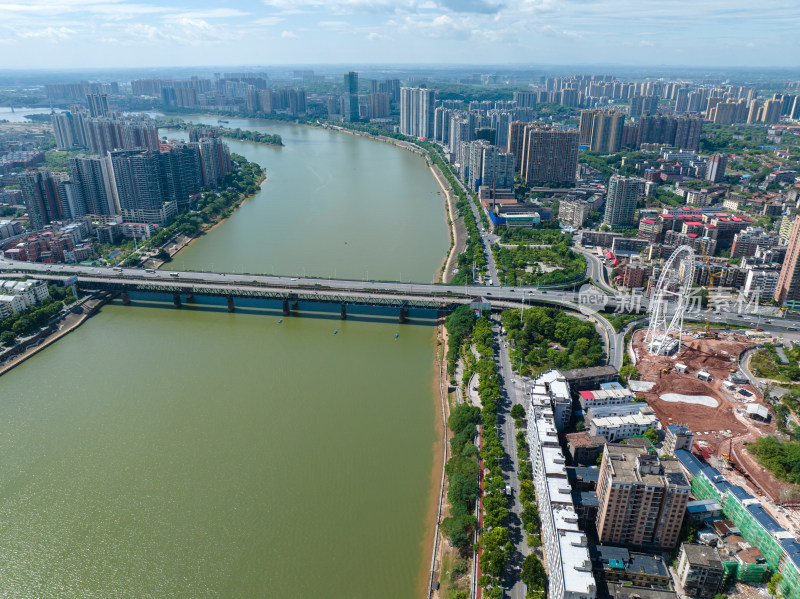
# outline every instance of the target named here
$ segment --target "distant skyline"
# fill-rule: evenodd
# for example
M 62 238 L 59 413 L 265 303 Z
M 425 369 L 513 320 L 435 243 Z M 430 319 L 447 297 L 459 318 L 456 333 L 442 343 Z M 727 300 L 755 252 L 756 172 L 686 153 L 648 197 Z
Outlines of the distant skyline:
M 796 32 L 800 23 L 800 5 L 794 0 L 734 0 L 700 3 L 695 0 L 674 0 L 668 3 L 649 0 L 229 0 L 146 2 L 131 0 L 0 0 L 0 51 L 5 56 L 2 67 L 46 69 L 259 64 L 263 65 L 396 63 L 445 64 L 539 64 L 580 65 L 604 63 L 635 66 L 682 65 L 762 67 L 797 67 L 800 45 Z

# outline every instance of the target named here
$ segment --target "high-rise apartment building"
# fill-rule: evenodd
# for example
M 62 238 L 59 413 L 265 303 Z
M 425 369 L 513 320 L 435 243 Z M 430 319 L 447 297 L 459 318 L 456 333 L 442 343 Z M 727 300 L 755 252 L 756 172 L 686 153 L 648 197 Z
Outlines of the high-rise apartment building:
M 549 183 L 567 186 L 574 184 L 576 176 L 579 141 L 579 132 L 574 130 L 560 130 L 548 125 L 540 123 L 526 125 L 524 132 L 521 171 L 523 177 L 528 184 L 544 184 Z
M 726 166 L 727 166 L 728 158 L 726 154 L 715 154 L 710 157 L 707 164 L 705 176 L 706 180 L 718 183 L 724 179 Z
M 71 179 L 77 191 L 77 196 L 74 201 L 78 203 L 73 209 L 84 214 L 101 215 L 112 215 L 119 214 L 119 205 L 116 197 L 114 177 L 110 159 L 106 156 L 88 155 L 79 155 L 70 159 Z
M 112 164 L 115 186 L 120 207 L 122 211 L 159 211 L 164 203 L 164 196 L 160 174 L 159 155 L 145 150 L 118 150 L 110 153 L 110 159 Z
M 527 92 L 524 91 L 520 92 L 513 92 L 513 100 L 518 107 L 526 107 L 531 108 L 536 106 L 537 102 L 537 92 Z
M 84 113 L 74 113 L 66 111 L 59 113 L 52 113 L 51 120 L 57 147 L 61 150 L 69 150 L 86 145 L 86 139 L 84 131 Z
M 689 107 L 689 92 L 688 88 L 681 88 L 676 91 L 675 104 L 675 108 L 674 110 L 676 114 L 681 114 L 687 112 Z
M 409 136 L 425 139 L 433 139 L 434 133 L 435 89 L 402 87 L 400 91 L 400 133 Z
M 522 155 L 524 144 L 524 134 L 527 123 L 518 121 L 514 121 L 509 124 L 508 141 L 507 149 L 509 153 L 513 154 L 514 158 L 514 168 L 515 172 L 520 171 L 522 162 Z
M 658 97 L 654 96 L 648 96 L 636 95 L 631 98 L 630 103 L 630 109 L 629 114 L 631 118 L 638 118 L 647 115 L 655 114 L 657 112 L 658 102 Z
M 199 144 L 201 164 L 201 169 L 203 181 L 203 186 L 209 188 L 216 188 L 225 174 L 231 170 L 231 164 L 229 148 L 219 137 L 204 137 L 199 139 Z
M 86 96 L 88 105 L 90 117 L 107 117 L 110 112 L 108 101 L 108 96 L 105 94 L 89 94 Z
M 512 154 L 503 151 L 497 146 L 486 146 L 482 148 L 481 163 L 481 167 L 478 184 L 500 189 L 513 189 L 514 179 L 514 158 Z
M 348 72 L 344 74 L 344 90 L 345 88 L 344 99 L 345 111 L 343 115 L 346 122 L 359 122 L 358 95 L 358 72 Z
M 766 123 L 776 123 L 780 120 L 782 112 L 782 100 L 775 99 L 765 101 L 762 111 L 762 115 L 761 122 Z
M 646 183 L 644 179 L 626 177 L 614 174 L 610 179 L 608 187 L 604 219 L 603 223 L 615 228 L 633 227 L 635 223 L 635 213 L 638 200 L 644 196 Z
M 64 217 L 63 208 L 58 188 L 61 178 L 56 174 L 48 170 L 30 170 L 20 174 L 18 178 L 23 198 L 28 214 L 30 225 L 33 230 L 40 230 L 53 221 Z
M 615 153 L 620 150 L 622 139 L 625 116 L 621 111 L 585 110 L 581 112 L 580 125 L 580 144 L 588 146 L 592 152 Z
M 683 473 L 677 459 L 660 457 L 642 447 L 620 444 L 607 444 L 604 451 L 598 479 L 597 494 L 599 506 L 596 520 L 598 536 L 601 543 L 605 543 L 672 548 L 677 544 L 691 488 Z
M 378 92 L 368 95 L 368 113 L 370 119 L 384 118 L 389 117 L 391 113 L 390 108 L 390 94 L 383 92 Z
M 796 216 L 794 222 L 785 257 L 781 270 L 774 299 L 779 305 L 784 304 L 792 311 L 796 311 L 800 303 L 800 216 Z
M 179 209 L 184 209 L 188 207 L 190 202 L 190 196 L 199 192 L 203 185 L 202 168 L 200 144 L 196 143 L 173 142 L 161 148 L 160 157 L 160 171 L 162 179 L 162 187 L 166 201 L 175 201 Z
M 685 116 L 646 115 L 642 117 L 636 125 L 635 138 L 635 144 L 638 148 L 645 143 L 661 144 L 685 150 L 698 151 L 703 120 L 699 117 Z

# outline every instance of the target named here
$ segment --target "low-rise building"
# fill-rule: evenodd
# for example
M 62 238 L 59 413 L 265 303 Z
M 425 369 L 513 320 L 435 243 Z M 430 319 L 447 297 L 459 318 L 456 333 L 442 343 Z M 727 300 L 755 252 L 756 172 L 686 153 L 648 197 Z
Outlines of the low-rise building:
M 610 365 L 560 371 L 572 390 L 578 391 L 596 388 L 603 383 L 618 381 L 619 377 L 617 369 Z
M 625 548 L 603 545 L 591 545 L 589 549 L 596 578 L 611 582 L 617 582 L 628 583 L 633 586 L 668 588 L 672 583 L 668 567 L 661 556 L 631 551 Z
M 646 410 L 642 409 L 639 413 L 630 415 L 620 416 L 611 416 L 600 418 L 596 418 L 591 421 L 589 428 L 589 433 L 593 436 L 603 436 L 612 443 L 633 436 L 643 435 L 648 430 L 657 430 L 659 426 L 658 418 L 652 412 L 652 408 Z
M 626 404 L 634 400 L 634 393 L 629 389 L 622 387 L 618 389 L 604 389 L 579 391 L 578 395 L 578 399 L 582 409 L 587 410 L 599 406 Z
M 568 453 L 569 453 L 573 463 L 580 464 L 594 465 L 602 454 L 606 441 L 605 437 L 593 437 L 586 431 L 579 431 L 581 432 L 570 433 L 566 435 Z
M 676 571 L 681 585 L 687 595 L 705 598 L 711 598 L 719 591 L 725 574 L 722 563 L 716 549 L 706 545 L 683 543 L 681 547 Z
M 674 455 L 676 450 L 680 449 L 691 450 L 694 440 L 694 435 L 686 426 L 677 424 L 671 424 L 666 427 L 665 438 L 663 444 L 663 452 L 669 455 Z

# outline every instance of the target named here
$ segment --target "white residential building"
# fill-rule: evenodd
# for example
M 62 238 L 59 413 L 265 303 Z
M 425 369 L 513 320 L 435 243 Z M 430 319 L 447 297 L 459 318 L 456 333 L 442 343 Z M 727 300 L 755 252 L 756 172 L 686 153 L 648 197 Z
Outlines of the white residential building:
M 657 429 L 659 425 L 658 417 L 651 413 L 640 413 L 638 414 L 623 416 L 611 416 L 592 420 L 590 427 L 590 435 L 595 436 L 604 436 L 608 442 L 615 442 L 633 436 L 641 435 L 649 429 Z
M 586 536 L 579 528 L 566 471 L 565 459 L 558 442 L 558 435 L 550 396 L 547 392 L 547 387 L 558 381 L 547 373 L 536 379 L 530 398 L 527 435 L 538 507 L 540 512 L 543 548 L 548 566 L 548 594 L 551 599 L 596 599 L 596 585 L 592 571 Z
M 19 296 L 23 299 L 25 305 L 23 309 L 39 303 L 41 301 L 50 297 L 47 285 L 44 281 L 30 279 L 26 281 L 10 280 L 0 280 L 0 294 Z
M 22 297 L 18 295 L 0 295 L 0 318 L 6 318 L 25 309 L 26 308 L 25 303 Z

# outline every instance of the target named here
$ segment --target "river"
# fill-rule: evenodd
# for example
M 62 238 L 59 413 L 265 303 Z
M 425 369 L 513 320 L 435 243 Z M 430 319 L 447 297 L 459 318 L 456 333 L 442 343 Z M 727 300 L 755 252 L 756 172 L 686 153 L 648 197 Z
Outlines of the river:
M 351 311 L 348 320 L 301 305 L 302 316 L 282 317 L 276 304 L 241 300 L 234 315 L 210 298 L 176 311 L 165 297 L 134 295 L 132 307 L 113 302 L 76 331 L 1 378 L 0 385 L 0 596 L 49 597 L 247 597 L 406 598 L 419 595 L 430 554 L 425 519 L 430 515 L 437 434 L 433 327 L 418 314 L 411 324 L 396 325 L 396 314 Z M 374 198 L 384 205 L 410 203 L 414 222 L 432 224 L 438 254 L 423 256 L 416 247 L 428 243 L 415 235 L 404 239 L 403 216 L 386 227 L 387 214 L 364 209 L 362 174 L 391 170 L 396 160 L 410 179 L 425 179 L 424 187 L 435 186 L 420 158 L 384 144 L 339 133 L 270 123 L 265 129 L 281 133 L 288 147 L 279 149 L 232 141 L 231 147 L 266 166 L 271 180 L 231 218 L 175 258 L 191 268 L 231 267 L 244 262 L 244 270 L 300 268 L 322 275 L 334 263 L 340 276 L 370 269 L 370 278 L 390 277 L 402 267 L 402 278 L 426 280 L 439 265 L 447 244 L 442 202 L 408 196 L 408 185 L 386 185 Z M 362 215 L 356 223 L 344 218 L 339 230 L 359 251 L 332 261 L 334 233 L 316 220 L 301 176 L 309 151 L 290 151 L 292 139 L 287 130 L 310 146 L 327 143 L 347 154 L 376 159 L 339 181 L 339 158 L 331 166 L 319 155 L 315 170 L 332 173 L 326 193 L 350 187 L 354 192 L 338 196 L 342 213 Z M 274 237 L 295 241 L 282 252 Z M 285 221 L 290 213 L 282 205 L 293 205 L 297 220 Z M 382 256 L 394 257 L 389 266 L 381 266 Z
M 430 282 L 441 265 L 449 244 L 443 197 L 434 178 L 425 172 L 424 160 L 419 156 L 387 144 L 341 132 L 271 121 L 231 118 L 224 126 L 281 134 L 285 147 L 278 147 L 242 141 L 226 140 L 232 150 L 266 167 L 268 177 L 260 192 L 242 205 L 236 218 L 229 219 L 205 237 L 196 241 L 176 257 L 175 268 L 347 278 Z M 163 129 L 159 134 L 174 138 L 187 138 L 184 132 Z M 215 117 L 185 117 L 190 121 L 216 125 Z

